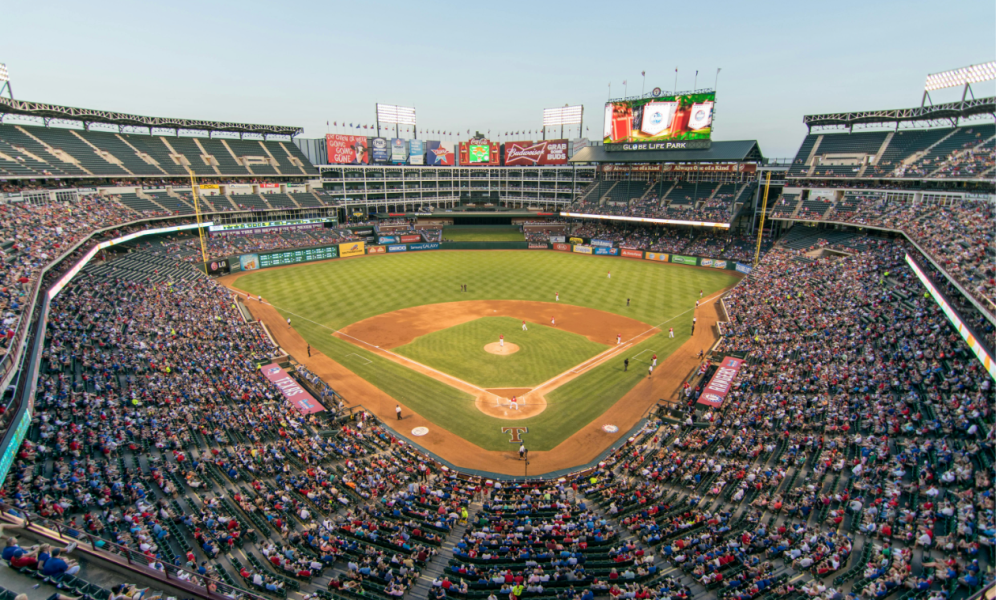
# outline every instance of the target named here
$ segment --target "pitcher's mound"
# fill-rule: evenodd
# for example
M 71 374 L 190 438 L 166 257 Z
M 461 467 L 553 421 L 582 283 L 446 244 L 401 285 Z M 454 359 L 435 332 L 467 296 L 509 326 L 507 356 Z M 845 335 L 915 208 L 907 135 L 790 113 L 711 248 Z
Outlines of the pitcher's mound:
M 503 355 L 508 355 L 519 351 L 519 346 L 512 343 L 506 343 L 501 347 L 497 341 L 484 346 L 484 350 L 492 354 Z

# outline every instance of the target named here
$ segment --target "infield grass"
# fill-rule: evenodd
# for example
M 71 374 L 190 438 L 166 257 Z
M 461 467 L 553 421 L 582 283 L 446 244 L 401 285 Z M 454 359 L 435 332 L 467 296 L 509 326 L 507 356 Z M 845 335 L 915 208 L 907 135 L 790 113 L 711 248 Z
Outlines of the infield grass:
M 518 227 L 512 226 L 480 226 L 476 227 L 444 227 L 443 232 L 444 239 L 457 242 L 474 241 L 525 241 L 525 237 Z
M 647 261 L 526 250 L 522 251 L 444 251 L 357 257 L 257 272 L 242 276 L 235 285 L 272 303 L 311 345 L 432 422 L 488 450 L 516 450 L 500 429 L 512 422 L 487 416 L 476 408 L 472 396 L 331 335 L 334 330 L 369 317 L 404 308 L 444 302 L 493 299 L 553 302 L 557 290 L 562 302 L 623 315 L 666 330 L 671 326 L 682 332 L 689 327 L 693 306 L 700 289 L 706 298 L 739 281 L 732 273 Z M 670 340 L 664 332 L 648 339 L 627 352 L 635 357 L 627 373 L 618 359 L 590 370 L 546 396 L 550 406 L 540 415 L 516 422 L 530 428 L 524 438 L 533 450 L 549 450 L 599 416 L 646 376 L 652 350 L 664 360 L 687 339 L 682 334 Z M 460 284 L 468 284 L 468 293 L 459 292 Z M 347 398 L 348 402 L 363 404 L 364 399 Z
M 395 348 L 394 352 L 483 388 L 501 388 L 534 387 L 604 351 L 608 346 L 590 341 L 584 336 L 532 323 L 527 332 L 522 330 L 521 321 L 510 317 L 485 317 L 418 337 L 411 343 Z M 507 355 L 498 355 L 485 352 L 484 346 L 498 341 L 500 335 L 504 335 L 504 343 L 517 345 L 520 351 Z

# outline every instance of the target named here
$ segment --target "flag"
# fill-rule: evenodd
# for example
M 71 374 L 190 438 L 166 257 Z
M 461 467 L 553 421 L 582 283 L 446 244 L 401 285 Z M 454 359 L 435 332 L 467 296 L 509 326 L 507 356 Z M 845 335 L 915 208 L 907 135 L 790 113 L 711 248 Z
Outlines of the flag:
M 699 71 L 697 70 L 695 70 L 695 77 L 697 77 L 699 73 Z
M 641 72 L 641 74 L 644 78 L 646 74 L 646 72 L 644 70 Z
M 330 123 L 331 122 L 327 121 L 327 125 L 329 128 Z
M 622 85 L 627 85 L 627 80 L 624 80 L 622 83 Z

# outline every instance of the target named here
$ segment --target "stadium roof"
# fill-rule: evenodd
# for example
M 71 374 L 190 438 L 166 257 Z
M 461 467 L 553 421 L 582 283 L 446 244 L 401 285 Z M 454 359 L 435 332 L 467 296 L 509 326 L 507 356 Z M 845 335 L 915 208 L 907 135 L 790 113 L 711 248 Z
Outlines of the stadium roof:
M 286 135 L 293 136 L 300 134 L 304 131 L 301 127 L 220 122 L 178 118 L 151 117 L 108 111 L 76 108 L 0 97 L 0 115 L 13 114 L 43 118 L 47 125 L 49 120 L 58 119 L 81 121 L 85 123 L 103 123 L 124 126 L 194 130 L 223 131 L 246 133 Z
M 568 162 L 573 163 L 589 162 L 600 163 L 646 163 L 669 162 L 763 162 L 763 157 L 757 142 L 753 140 L 713 142 L 710 148 L 703 150 L 660 151 L 608 151 L 602 146 L 587 146 L 577 152 Z
M 814 115 L 805 115 L 803 121 L 811 132 L 811 127 L 844 127 L 851 128 L 855 125 L 864 124 L 885 124 L 918 121 L 935 121 L 952 120 L 987 114 L 996 114 L 996 96 L 913 108 L 833 113 Z

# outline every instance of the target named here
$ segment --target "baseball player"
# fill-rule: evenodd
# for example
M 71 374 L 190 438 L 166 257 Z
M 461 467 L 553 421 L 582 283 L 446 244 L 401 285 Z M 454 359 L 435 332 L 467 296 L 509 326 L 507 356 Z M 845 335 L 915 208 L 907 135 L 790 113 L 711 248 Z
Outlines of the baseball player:
M 501 348 L 505 347 L 504 346 L 504 336 L 501 334 L 499 337 L 499 343 Z
M 696 315 L 693 319 L 692 324 L 691 336 L 693 336 L 696 328 L 696 324 L 697 320 Z
M 699 308 L 699 300 L 695 300 L 695 309 L 698 308 Z
M 657 366 L 657 356 L 658 355 L 654 354 L 652 360 L 652 365 L 653 367 Z
M 523 331 L 527 331 L 526 320 L 522 320 L 522 329 Z
M 559 300 L 559 294 L 557 291 L 555 297 L 556 302 L 560 301 Z
M 556 317 L 552 316 L 551 320 L 551 324 L 554 328 L 555 324 L 555 318 Z
M 608 271 L 607 276 L 609 278 L 611 278 L 611 273 L 612 272 Z
M 669 338 L 673 338 L 674 336 L 674 331 L 672 327 L 670 328 L 669 329 Z
M 617 344 L 620 345 L 621 343 L 621 334 L 617 334 Z
M 290 329 L 291 323 L 291 321 L 290 316 L 287 320 L 287 325 Z
M 510 401 L 510 406 L 512 410 L 519 410 L 516 396 L 513 396 Z
M 651 378 L 653 371 L 653 367 L 651 364 L 648 369 L 648 377 Z
M 701 289 L 700 292 L 700 298 L 703 298 L 703 289 Z

